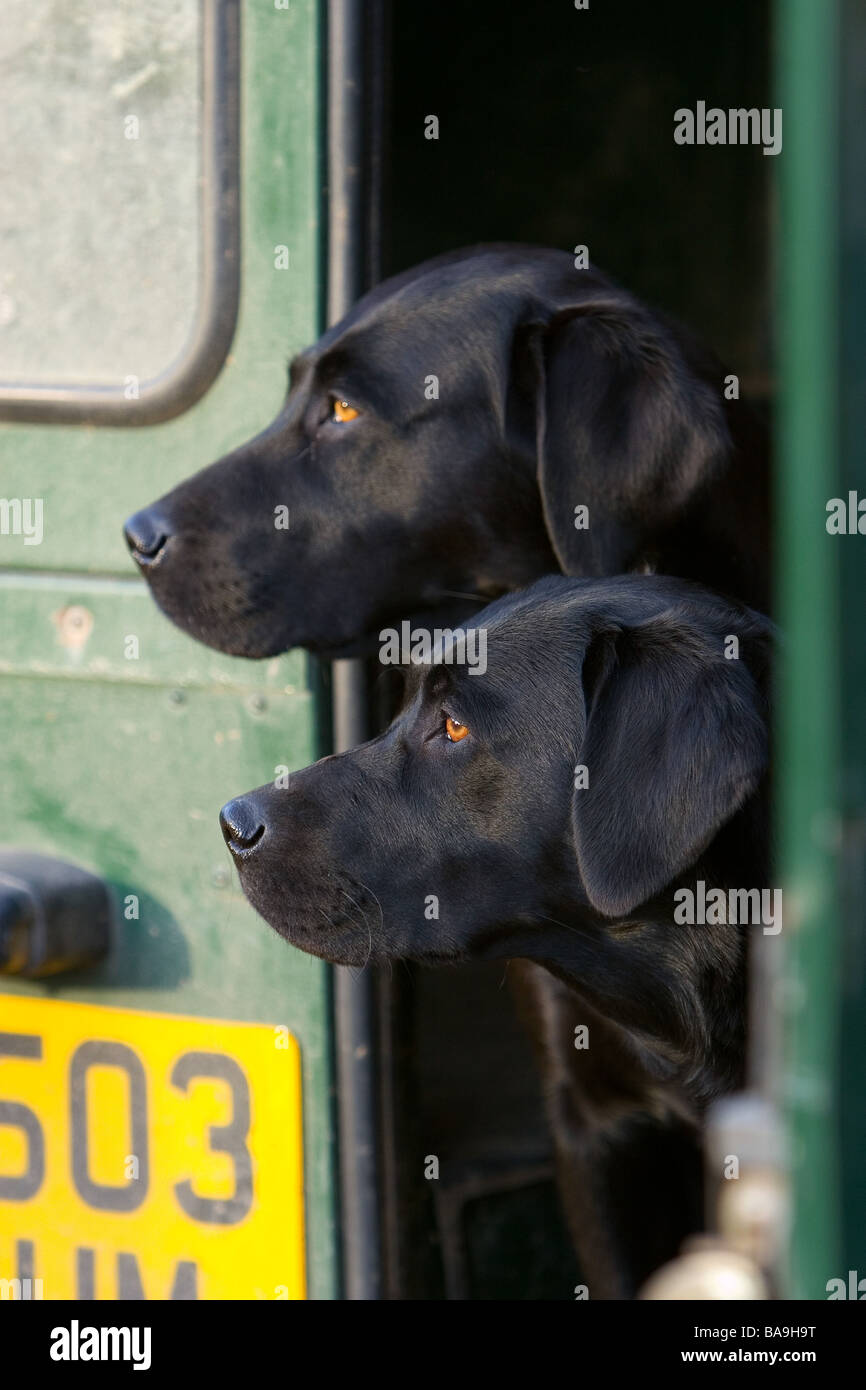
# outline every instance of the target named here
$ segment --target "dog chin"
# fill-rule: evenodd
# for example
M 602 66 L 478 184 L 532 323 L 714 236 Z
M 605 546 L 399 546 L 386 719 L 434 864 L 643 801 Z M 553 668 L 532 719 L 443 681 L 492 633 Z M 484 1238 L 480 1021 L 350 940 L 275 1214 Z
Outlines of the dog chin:
M 278 919 L 268 920 L 268 924 L 288 944 L 329 964 L 362 968 L 372 961 L 369 942 L 365 933 L 361 934 L 356 926 L 333 930 L 326 927 L 322 930 L 303 925 L 297 919 L 290 922 Z
M 373 960 L 368 932 L 356 924 L 348 922 L 340 926 L 329 926 L 313 907 L 290 911 L 275 911 L 268 905 L 261 902 L 254 890 L 248 889 L 241 874 L 241 885 L 248 901 L 260 917 L 289 945 L 334 965 L 342 965 L 362 968 Z
M 297 648 L 308 650 L 325 661 L 368 656 L 377 649 L 377 640 L 374 634 L 350 640 L 331 635 L 323 637 L 313 636 L 301 629 L 252 628 L 243 617 L 235 623 L 226 613 L 195 614 L 177 607 L 152 588 L 153 596 L 162 613 L 181 631 L 211 649 L 226 655 L 255 660 L 277 657 Z
M 221 654 L 255 660 L 278 656 L 301 644 L 292 634 L 283 635 L 252 630 L 240 620 L 235 628 L 225 615 L 195 616 L 177 609 L 154 592 L 155 600 L 162 613 L 180 630 L 200 643 Z

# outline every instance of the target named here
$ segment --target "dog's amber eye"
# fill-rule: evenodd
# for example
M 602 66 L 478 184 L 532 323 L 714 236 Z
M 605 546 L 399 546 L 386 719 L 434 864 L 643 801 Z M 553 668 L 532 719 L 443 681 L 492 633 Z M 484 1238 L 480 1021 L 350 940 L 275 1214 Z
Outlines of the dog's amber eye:
M 465 738 L 469 732 L 469 728 L 464 724 L 460 723 L 448 715 L 445 722 L 446 734 L 449 740 L 453 742 L 458 742 Z
M 351 405 L 347 401 L 334 398 L 333 403 L 333 414 L 332 418 L 336 421 L 342 423 L 346 423 L 351 421 L 358 417 L 359 411 Z

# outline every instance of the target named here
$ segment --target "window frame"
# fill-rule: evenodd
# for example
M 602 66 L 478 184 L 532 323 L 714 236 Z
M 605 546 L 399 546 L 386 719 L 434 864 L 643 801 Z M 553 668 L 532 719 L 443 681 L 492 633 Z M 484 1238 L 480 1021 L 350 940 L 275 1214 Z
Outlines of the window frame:
M 185 412 L 205 394 L 224 364 L 233 338 L 238 315 L 240 243 L 239 146 L 240 0 L 201 0 L 202 125 L 201 202 L 201 288 L 193 328 L 182 352 L 164 371 L 140 383 L 136 399 L 126 399 L 123 385 L 0 383 L 0 421 L 61 424 L 68 423 L 121 426 L 147 425 L 171 419 Z

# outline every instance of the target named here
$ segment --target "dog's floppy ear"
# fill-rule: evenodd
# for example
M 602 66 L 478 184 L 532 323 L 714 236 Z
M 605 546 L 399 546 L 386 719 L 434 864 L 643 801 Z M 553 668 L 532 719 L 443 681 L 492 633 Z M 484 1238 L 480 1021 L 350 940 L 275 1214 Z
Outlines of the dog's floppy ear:
M 726 459 L 732 445 L 723 407 L 721 368 L 718 391 L 701 378 L 686 357 L 685 349 L 660 320 L 628 298 L 596 296 L 557 311 L 529 335 L 534 366 L 538 482 L 546 527 L 562 571 L 574 575 L 603 575 L 626 571 L 663 528 L 695 497 Z
M 632 628 L 606 626 L 591 642 L 584 660 L 585 733 L 577 761 L 586 767 L 588 784 L 573 791 L 572 826 L 579 871 L 590 902 L 607 917 L 626 915 L 692 865 L 717 831 L 736 812 L 757 785 L 769 759 L 766 703 L 744 659 L 725 659 L 723 636 L 709 635 L 685 623 L 680 613 L 669 613 Z

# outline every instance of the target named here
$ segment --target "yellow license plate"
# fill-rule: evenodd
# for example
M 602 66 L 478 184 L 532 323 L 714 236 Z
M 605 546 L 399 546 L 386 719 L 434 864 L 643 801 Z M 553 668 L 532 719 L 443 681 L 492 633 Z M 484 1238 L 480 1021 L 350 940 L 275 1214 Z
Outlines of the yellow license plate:
M 51 1299 L 299 1299 L 305 1294 L 300 1057 L 297 1043 L 285 1027 L 217 1021 L 0 995 L 0 1297 L 30 1296 Z

